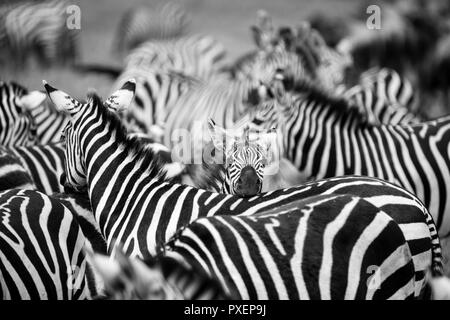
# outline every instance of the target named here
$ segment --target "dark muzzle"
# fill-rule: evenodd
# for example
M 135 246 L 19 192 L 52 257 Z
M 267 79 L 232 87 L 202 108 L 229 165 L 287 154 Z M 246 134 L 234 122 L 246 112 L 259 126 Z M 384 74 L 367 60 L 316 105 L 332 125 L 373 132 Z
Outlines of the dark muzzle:
M 262 183 L 257 174 L 255 169 L 250 166 L 245 166 L 241 171 L 240 177 L 236 183 L 235 188 L 235 193 L 240 196 L 245 197 L 250 197 L 258 194 L 261 190 L 261 185 Z

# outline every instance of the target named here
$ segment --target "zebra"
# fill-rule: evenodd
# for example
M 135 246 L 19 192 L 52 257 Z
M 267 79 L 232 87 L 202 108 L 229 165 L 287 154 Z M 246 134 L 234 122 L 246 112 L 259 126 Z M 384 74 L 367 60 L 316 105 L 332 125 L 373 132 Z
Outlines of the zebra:
M 8 155 L 16 157 L 20 161 L 20 165 L 15 169 L 19 172 L 26 172 L 33 182 L 35 189 L 49 195 L 56 193 L 60 193 L 64 192 L 64 188 L 60 183 L 60 177 L 64 170 L 65 157 L 64 154 L 64 147 L 62 143 L 56 143 L 58 144 L 38 145 L 33 146 L 9 148 L 2 150 L 2 155 Z M 0 162 L 0 167 L 4 168 L 4 163 Z M 9 173 L 15 175 L 16 171 L 12 171 Z
M 179 37 L 185 33 L 191 19 L 179 4 L 172 2 L 168 2 L 155 8 L 144 6 L 134 7 L 130 9 L 123 15 L 116 33 L 115 40 L 114 50 L 120 53 L 127 52 L 142 43 L 148 40 L 159 39 L 165 40 Z
M 290 41 L 294 42 L 295 51 L 298 55 L 302 56 L 309 67 L 309 71 L 318 84 L 326 90 L 333 92 L 345 83 L 347 70 L 353 66 L 353 60 L 351 55 L 345 52 L 341 52 L 329 47 L 326 43 L 322 35 L 316 30 L 312 28 L 308 22 L 304 22 L 298 26 L 296 32 L 286 30 L 283 35 L 294 38 Z
M 266 99 L 267 92 L 262 84 L 270 78 L 268 75 L 264 78 L 260 79 L 239 79 L 235 80 L 222 78 L 199 85 L 192 88 L 178 99 L 167 113 L 164 128 L 163 144 L 170 147 L 175 155 L 182 159 L 182 163 L 201 163 L 202 149 L 203 143 L 209 141 L 208 130 L 206 124 L 209 118 L 213 118 L 217 125 L 226 129 L 231 128 L 243 117 L 261 100 Z
M 18 157 L 9 152 L 7 148 L 0 146 L 0 191 L 16 188 L 21 189 L 26 189 L 28 190 L 36 188 L 32 178 L 26 170 Z
M 111 261 L 98 256 L 96 266 L 104 277 L 105 285 L 112 289 L 111 298 L 172 299 L 174 291 L 180 293 L 181 298 L 190 298 L 189 294 L 205 286 L 198 278 L 206 276 L 213 281 L 219 282 L 225 293 L 234 299 L 330 300 L 353 299 L 411 299 L 415 297 L 414 274 L 412 255 L 400 227 L 385 213 L 362 198 L 346 195 L 323 195 L 303 199 L 287 206 L 250 215 L 202 217 L 182 228 L 165 244 L 161 255 L 149 261 L 172 259 L 188 266 L 188 270 L 196 271 L 200 276 L 189 279 L 187 275 L 175 277 L 171 269 L 153 264 L 147 265 L 138 259 L 131 259 L 120 252 L 116 260 Z
M 450 182 L 449 160 L 446 154 L 450 117 L 442 117 L 435 120 L 413 125 L 382 125 L 375 126 L 366 122 L 358 111 L 350 110 L 346 100 L 332 97 L 308 83 L 298 83 L 285 94 L 281 79 L 284 75 L 279 75 L 273 86 L 277 101 L 262 105 L 251 121 L 257 126 L 269 127 L 278 126 L 283 135 L 282 152 L 298 169 L 308 179 L 319 179 L 336 176 L 357 174 L 380 178 L 402 187 L 417 195 L 424 203 L 434 218 L 442 237 L 448 236 L 450 232 L 449 216 L 445 215 L 450 204 L 447 198 L 447 189 Z M 266 125 L 264 120 L 269 120 Z
M 79 192 L 88 191 L 95 218 L 107 242 L 108 252 L 113 253 L 115 243 L 123 243 L 124 252 L 128 255 L 145 259 L 156 254 L 158 245 L 167 241 L 181 227 L 201 217 L 216 215 L 233 215 L 244 214 L 249 215 L 265 210 L 269 210 L 310 196 L 331 193 L 336 194 L 345 193 L 363 197 L 388 214 L 404 228 L 406 238 L 414 254 L 417 288 L 423 281 L 426 269 L 430 264 L 437 274 L 442 268 L 440 245 L 433 219 L 421 202 L 414 196 L 401 188 L 377 179 L 362 177 L 344 177 L 314 182 L 293 188 L 278 190 L 249 198 L 214 193 L 164 181 L 165 172 L 151 150 L 145 150 L 135 139 L 127 137 L 123 125 L 115 113 L 130 105 L 135 87 L 135 81 L 129 81 L 114 95 L 103 104 L 98 96 L 92 95 L 86 104 L 78 102 L 62 91 L 54 88 L 44 81 L 44 86 L 50 98 L 58 107 L 65 108 L 72 117 L 65 130 L 66 147 L 65 152 L 66 158 L 64 184 L 68 188 Z M 428 249 L 417 247 L 417 239 L 430 239 Z M 432 261 L 424 256 L 427 250 L 431 250 Z
M 60 140 L 60 135 L 67 123 L 68 117 L 62 112 L 55 110 L 54 106 L 47 101 L 43 103 L 34 107 L 30 109 L 30 113 L 36 127 L 37 138 L 40 144 L 44 145 L 58 143 Z
M 219 279 L 226 292 L 237 292 L 239 299 L 410 299 L 416 296 L 412 256 L 401 229 L 389 216 L 361 198 L 345 195 L 323 195 L 303 199 L 298 202 L 267 211 L 245 216 L 218 216 L 201 218 L 179 231 L 167 244 L 164 251 L 165 256 L 181 259 L 202 269 L 214 279 Z M 379 280 L 379 288 L 369 285 L 373 279 L 374 265 L 381 267 L 376 271 L 383 275 Z M 363 256 L 356 257 L 359 245 L 363 247 Z M 361 240 L 363 234 L 367 234 L 368 238 Z M 356 270 L 350 267 L 354 264 L 358 266 Z
M 188 76 L 196 77 L 202 79 L 208 79 L 220 71 L 223 66 L 223 60 L 226 54 L 225 47 L 213 37 L 200 34 L 196 34 L 177 39 L 169 40 L 149 41 L 145 42 L 132 51 L 126 56 L 124 66 L 125 71 L 132 68 L 149 69 L 159 71 L 172 71 L 179 72 Z
M 147 259 L 143 261 L 139 259 L 131 259 L 124 254 L 121 250 L 115 250 L 115 257 L 109 257 L 95 252 L 92 256 L 93 265 L 99 275 L 103 279 L 105 288 L 102 298 L 113 300 L 128 300 L 132 299 L 151 300 L 221 300 L 235 298 L 226 294 L 218 282 L 204 274 L 202 274 L 202 270 L 189 269 L 182 263 L 174 259 L 167 258 L 162 256 L 154 259 Z
M 64 193 L 64 187 L 61 183 L 61 178 L 64 174 L 65 154 L 64 152 L 65 148 L 62 142 L 53 144 L 26 147 L 5 148 L 0 146 L 0 183 L 0 190 L 10 189 L 11 187 L 18 188 L 34 189 L 49 195 L 56 193 Z M 178 181 L 185 168 L 179 163 L 172 161 L 169 150 L 163 146 L 152 141 L 146 140 L 145 136 L 139 136 L 135 138 L 140 141 L 144 148 L 151 149 L 161 161 L 167 173 L 167 179 L 171 181 Z M 134 133 L 129 136 L 136 136 Z
M 84 253 L 85 239 L 75 218 L 68 209 L 59 202 L 37 191 L 12 189 L 0 192 L 0 271 L 2 275 L 0 279 L 1 299 L 50 299 L 84 299 L 95 297 L 102 288 L 98 279 Z
M 148 70 L 141 68 L 131 68 L 124 71 L 113 86 L 116 90 L 122 86 L 129 78 L 136 78 L 136 94 L 131 106 L 124 113 L 122 117 L 130 131 L 138 132 L 142 132 L 151 136 L 157 141 L 162 141 L 163 130 L 168 112 L 172 109 L 174 104 L 185 94 L 194 88 L 201 85 L 202 81 L 196 78 L 185 75 L 177 72 L 169 71 Z
M 415 114 L 414 110 L 417 110 L 418 98 L 412 85 L 406 78 L 402 77 L 394 70 L 386 68 L 379 69 L 374 68 L 364 72 L 361 76 L 360 83 L 342 93 L 345 98 L 349 101 L 349 104 L 359 109 L 369 123 L 376 124 L 412 124 L 423 122 L 423 118 Z
M 23 67 L 31 54 L 35 54 L 39 62 L 46 65 L 58 63 L 74 62 L 77 56 L 77 32 L 68 28 L 66 24 L 67 18 L 66 8 L 69 6 L 69 2 L 57 0 L 49 0 L 35 3 L 29 1 L 10 6 L 6 6 L 1 9 L 3 12 L 1 21 L 3 25 L 0 26 L 0 39 L 3 39 L 2 51 L 8 55 L 6 58 L 9 63 L 13 61 L 17 67 Z
M 7 146 L 33 145 L 37 143 L 36 128 L 35 124 L 32 119 L 30 112 L 35 107 L 40 105 L 46 98 L 45 94 L 39 91 L 29 91 L 15 82 L 6 82 L 0 81 L 0 145 Z
M 204 159 L 222 164 L 226 167 L 220 188 L 220 192 L 228 194 L 239 195 L 245 197 L 250 197 L 259 194 L 262 190 L 263 181 L 265 172 L 266 165 L 270 163 L 271 137 L 273 141 L 274 130 L 269 130 L 250 140 L 250 136 L 249 127 L 244 128 L 242 137 L 231 136 L 231 132 L 217 126 L 213 120 L 209 118 L 208 126 L 215 149 L 219 151 L 219 154 L 211 155 L 211 159 Z M 220 159 L 220 154 L 222 154 L 224 159 Z M 204 154 L 204 157 L 209 154 Z

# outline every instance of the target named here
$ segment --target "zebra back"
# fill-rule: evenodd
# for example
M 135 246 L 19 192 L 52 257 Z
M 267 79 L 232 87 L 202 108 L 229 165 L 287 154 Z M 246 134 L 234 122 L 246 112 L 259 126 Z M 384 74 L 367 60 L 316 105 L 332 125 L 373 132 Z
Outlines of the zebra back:
M 66 300 L 91 298 L 97 294 L 95 284 L 88 281 L 89 273 L 93 272 L 88 265 L 84 251 L 85 239 L 78 224 L 69 210 L 53 199 L 39 192 L 31 190 L 8 190 L 0 194 L 1 211 L 0 236 L 0 268 L 2 275 L 2 299 L 62 299 Z
M 140 6 L 131 8 L 122 15 L 115 37 L 115 45 L 112 47 L 120 53 L 124 53 L 135 48 L 142 43 L 151 40 L 157 40 L 161 39 L 166 40 L 179 37 L 186 33 L 190 21 L 190 17 L 180 5 L 174 2 L 167 2 L 156 7 L 144 6 Z
M 166 256 L 186 261 L 193 269 L 201 269 L 212 278 L 218 280 L 227 293 L 236 292 L 241 299 L 410 299 L 415 297 L 414 270 L 412 256 L 401 229 L 389 216 L 361 198 L 344 195 L 329 195 L 306 198 L 286 206 L 247 216 L 218 216 L 199 219 L 179 231 L 166 246 L 164 252 Z
M 136 68 L 151 69 L 161 71 L 176 71 L 191 76 L 206 79 L 217 73 L 223 67 L 223 61 L 226 51 L 222 44 L 210 36 L 198 34 L 171 40 L 148 41 L 142 44 L 132 51 L 125 59 L 125 70 L 132 68 Z
M 78 55 L 77 48 L 77 43 L 78 33 L 74 30 L 70 30 L 67 26 L 67 16 L 66 9 L 69 5 L 67 1 L 53 0 L 36 2 L 28 1 L 10 7 L 4 19 L 4 30 L 8 45 L 4 49 L 3 53 L 10 54 L 7 58 L 11 61 L 18 67 L 23 67 L 29 58 L 33 53 L 42 65 L 73 63 Z
M 28 146 L 37 143 L 36 126 L 29 111 L 40 105 L 46 98 L 42 92 L 36 91 L 28 92 L 28 90 L 14 82 L 6 82 L 0 81 L 0 145 L 7 146 Z

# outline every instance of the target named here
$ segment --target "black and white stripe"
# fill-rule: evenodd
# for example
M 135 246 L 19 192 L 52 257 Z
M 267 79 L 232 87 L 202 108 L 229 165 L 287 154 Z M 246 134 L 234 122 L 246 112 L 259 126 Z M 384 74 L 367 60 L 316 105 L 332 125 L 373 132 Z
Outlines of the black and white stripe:
M 310 179 L 315 179 L 354 174 L 380 178 L 400 186 L 414 193 L 426 206 L 434 218 L 439 229 L 439 234 L 444 237 L 450 235 L 450 223 L 448 191 L 450 184 L 450 161 L 447 152 L 450 135 L 450 117 L 445 117 L 415 125 L 381 125 L 375 126 L 367 123 L 357 111 L 349 111 L 348 101 L 332 98 L 310 85 L 303 84 L 291 89 L 290 93 L 277 95 L 279 102 L 267 103 L 261 107 L 261 120 L 257 114 L 254 122 L 265 127 L 277 125 L 282 132 L 284 153 L 287 159 L 291 160 L 303 175 Z M 270 123 L 264 124 L 264 119 L 272 119 Z
M 88 281 L 96 278 L 86 259 L 84 252 L 85 238 L 75 218 L 69 210 L 53 199 L 37 191 L 12 189 L 0 193 L 0 271 L 2 275 L 0 279 L 1 299 L 41 299 L 48 300 L 86 299 L 97 295 L 97 286 L 98 280 Z
M 384 68 L 382 69 L 372 69 L 362 74 L 359 84 L 342 93 L 352 106 L 358 108 L 362 115 L 366 117 L 368 122 L 376 125 L 381 124 L 409 124 L 418 123 L 423 120 L 413 112 L 417 109 L 418 98 L 411 83 L 406 78 L 402 77 L 395 71 L 391 69 Z
M 391 217 L 363 199 L 346 195 L 324 195 L 303 199 L 297 203 L 264 212 L 242 216 L 218 216 L 201 218 L 179 231 L 165 248 L 164 255 L 186 262 L 203 271 L 214 279 L 218 279 L 228 294 L 236 293 L 239 299 L 298 299 L 302 300 L 315 299 L 413 299 L 416 295 L 414 265 L 409 247 L 400 228 Z
M 28 92 L 25 88 L 20 85 L 13 82 L 0 82 L 0 145 L 7 146 L 33 145 L 37 143 L 36 130 L 35 124 L 31 116 L 30 111 L 41 104 L 45 99 L 45 94 L 41 92 L 37 91 Z
M 122 53 L 133 49 L 142 43 L 149 40 L 176 38 L 184 34 L 187 30 L 190 19 L 185 11 L 179 4 L 172 2 L 168 2 L 155 7 L 145 6 L 140 6 L 134 7 L 125 12 L 119 24 L 115 37 L 115 50 Z
M 0 27 L 0 39 L 4 40 L 2 47 L 2 55 L 6 55 L 8 65 L 12 64 L 22 68 L 25 65 L 30 56 L 34 55 L 41 64 L 49 65 L 54 64 L 72 63 L 77 58 L 77 34 L 76 30 L 71 30 L 66 26 L 68 16 L 65 9 L 71 4 L 65 1 L 57 0 L 50 0 L 37 2 L 29 1 L 23 2 L 16 5 L 1 7 L 3 17 L 0 22 L 4 23 Z
M 404 235 L 414 253 L 417 288 L 421 287 L 426 269 L 432 264 L 437 273 L 441 268 L 441 255 L 439 242 L 433 220 L 421 202 L 409 192 L 385 182 L 376 179 L 360 177 L 347 177 L 324 180 L 293 188 L 279 190 L 246 199 L 230 195 L 216 194 L 186 186 L 164 182 L 164 170 L 154 158 L 153 153 L 143 149 L 135 140 L 127 138 L 123 126 L 113 112 L 119 108 L 110 109 L 109 98 L 104 105 L 97 96 L 93 96 L 87 104 L 80 104 L 65 93 L 45 84 L 49 95 L 56 105 L 66 109 L 74 118 L 66 128 L 66 186 L 78 190 L 88 190 L 95 217 L 106 239 L 109 251 L 113 251 L 115 242 L 123 243 L 124 252 L 128 255 L 144 258 L 157 254 L 157 246 L 166 242 L 181 227 L 199 218 L 220 214 L 225 215 L 251 214 L 272 209 L 312 196 L 330 193 L 359 195 L 382 210 L 405 227 Z M 134 82 L 129 82 L 112 97 L 125 108 L 133 98 Z M 418 246 L 414 242 L 419 239 L 428 240 L 428 247 Z

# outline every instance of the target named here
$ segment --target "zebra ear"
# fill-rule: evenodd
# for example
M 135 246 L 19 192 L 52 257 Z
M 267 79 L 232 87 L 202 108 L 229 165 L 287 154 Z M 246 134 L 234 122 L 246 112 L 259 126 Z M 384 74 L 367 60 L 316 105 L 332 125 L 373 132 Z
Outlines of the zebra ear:
M 57 110 L 63 112 L 67 113 L 73 117 L 79 110 L 78 104 L 76 100 L 66 93 L 49 85 L 44 79 L 43 84 L 48 96 L 55 106 Z
M 115 112 L 119 112 L 123 111 L 127 109 L 131 103 L 134 97 L 136 88 L 136 82 L 133 78 L 124 83 L 122 87 L 115 92 L 105 101 L 105 105 L 110 109 Z
M 227 151 L 233 143 L 234 142 L 234 138 L 230 135 L 229 135 L 225 129 L 220 127 L 210 118 L 209 117 L 208 124 L 208 130 L 212 140 L 215 148 L 222 151 L 222 152 L 226 153 Z
M 270 17 L 267 12 L 263 10 L 259 10 L 257 13 L 258 24 L 256 27 L 255 25 L 251 26 L 251 30 L 254 41 L 258 48 L 262 50 L 267 49 L 271 44 L 271 40 L 273 29 L 272 21 Z
M 264 155 L 266 167 L 272 164 L 276 159 L 277 161 L 278 153 L 278 143 L 279 145 L 277 130 L 276 128 L 272 128 L 261 134 L 259 138 L 260 144 L 262 146 L 265 153 Z
M 42 104 L 45 100 L 47 96 L 44 92 L 38 91 L 33 91 L 29 93 L 25 95 L 24 95 L 17 100 L 17 104 L 21 107 L 25 108 L 27 110 L 32 110 L 36 108 Z

